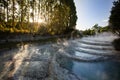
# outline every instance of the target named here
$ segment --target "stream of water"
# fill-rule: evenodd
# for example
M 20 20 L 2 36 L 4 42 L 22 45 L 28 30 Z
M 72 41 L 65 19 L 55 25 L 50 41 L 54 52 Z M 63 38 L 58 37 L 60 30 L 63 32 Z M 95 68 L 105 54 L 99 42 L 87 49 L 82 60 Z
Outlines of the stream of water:
M 39 43 L 33 44 L 26 44 L 14 49 L 10 49 L 5 51 L 0 51 L 0 64 L 1 62 L 0 69 L 0 80 L 47 80 L 94 80 L 120 80 L 120 52 L 115 50 L 111 43 L 117 36 L 112 34 L 113 33 L 103 33 L 101 34 L 96 36 L 84 37 L 80 39 L 72 40 L 58 40 L 58 42 L 53 44 L 54 43 L 45 44 L 40 45 Z

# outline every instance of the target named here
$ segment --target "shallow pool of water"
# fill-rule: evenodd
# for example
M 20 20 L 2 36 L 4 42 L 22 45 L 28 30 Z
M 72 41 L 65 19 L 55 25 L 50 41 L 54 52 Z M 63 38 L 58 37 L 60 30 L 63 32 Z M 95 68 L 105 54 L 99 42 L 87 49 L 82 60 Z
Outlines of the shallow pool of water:
M 64 59 L 60 59 L 62 60 L 57 62 L 62 66 L 60 67 L 62 67 L 67 69 L 71 72 L 75 74 L 79 77 L 82 79 L 80 80 L 120 80 L 120 62 L 116 61 L 111 61 L 95 62 L 80 62 L 65 58 L 62 58 Z

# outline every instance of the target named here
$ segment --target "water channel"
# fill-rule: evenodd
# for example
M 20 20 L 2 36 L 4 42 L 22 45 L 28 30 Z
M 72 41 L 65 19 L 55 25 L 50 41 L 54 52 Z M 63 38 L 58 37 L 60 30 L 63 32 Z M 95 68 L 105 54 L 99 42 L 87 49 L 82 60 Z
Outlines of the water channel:
M 118 36 L 116 36 L 111 33 L 104 33 L 96 36 L 84 37 L 80 39 L 72 40 L 58 40 L 58 42 L 56 43 L 50 43 L 42 45 L 38 43 L 32 44 L 26 44 L 22 45 L 17 48 L 6 50 L 0 51 L 0 64 L 1 62 L 0 69 L 0 80 L 47 80 L 120 80 L 120 52 L 115 50 L 111 42 Z

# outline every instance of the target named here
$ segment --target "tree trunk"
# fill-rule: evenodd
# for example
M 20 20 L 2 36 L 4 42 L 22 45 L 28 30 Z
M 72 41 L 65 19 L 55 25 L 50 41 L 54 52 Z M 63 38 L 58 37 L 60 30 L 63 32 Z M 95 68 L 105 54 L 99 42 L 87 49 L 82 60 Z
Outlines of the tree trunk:
M 15 16 L 14 17 L 15 11 L 15 2 L 16 1 L 12 0 L 13 6 L 12 5 L 13 9 L 12 15 L 13 13 L 12 17 L 13 21 L 12 22 L 12 26 L 14 27 L 15 20 L 14 22 Z
M 8 3 L 7 8 L 7 21 L 8 23 L 9 17 L 8 7 L 9 5 L 9 1 L 7 0 L 7 5 Z

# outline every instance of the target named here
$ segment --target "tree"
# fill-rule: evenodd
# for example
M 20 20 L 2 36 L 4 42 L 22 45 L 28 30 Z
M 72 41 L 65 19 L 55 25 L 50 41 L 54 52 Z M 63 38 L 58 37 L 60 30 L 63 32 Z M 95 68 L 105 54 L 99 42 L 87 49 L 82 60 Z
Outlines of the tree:
M 12 0 L 12 10 L 13 8 L 12 13 L 12 18 L 13 22 L 12 20 L 12 25 L 14 28 L 15 20 L 15 0 Z
M 31 32 L 34 32 L 35 29 L 37 33 L 37 31 L 36 29 L 40 30 L 41 27 L 39 26 L 44 23 L 39 23 L 40 20 L 45 21 L 44 24 L 44 25 L 50 34 L 52 31 L 52 34 L 59 34 L 67 32 L 70 32 L 74 30 L 76 23 L 77 17 L 76 12 L 76 8 L 74 2 L 74 0 L 0 0 L 0 11 L 1 9 L 0 16 L 0 22 L 3 22 L 2 26 L 6 25 L 5 26 L 7 30 L 10 30 L 10 28 L 13 28 L 18 30 L 22 30 L 27 29 Z M 3 30 L 2 28 L 1 30 Z
M 95 32 L 97 35 L 99 31 L 100 33 L 100 26 L 97 24 L 95 24 L 92 28 L 92 29 L 96 31 Z
M 5 17 L 6 12 L 5 9 L 7 8 L 8 4 L 7 2 L 9 1 L 4 0 L 0 0 L 0 12 L 1 10 L 0 15 L 0 22 L 3 21 L 5 21 L 6 15 Z
M 119 35 L 120 35 L 120 0 L 115 1 L 113 2 L 113 6 L 111 12 L 111 14 L 109 20 L 109 24 L 110 26 L 113 30 L 115 32 Z

